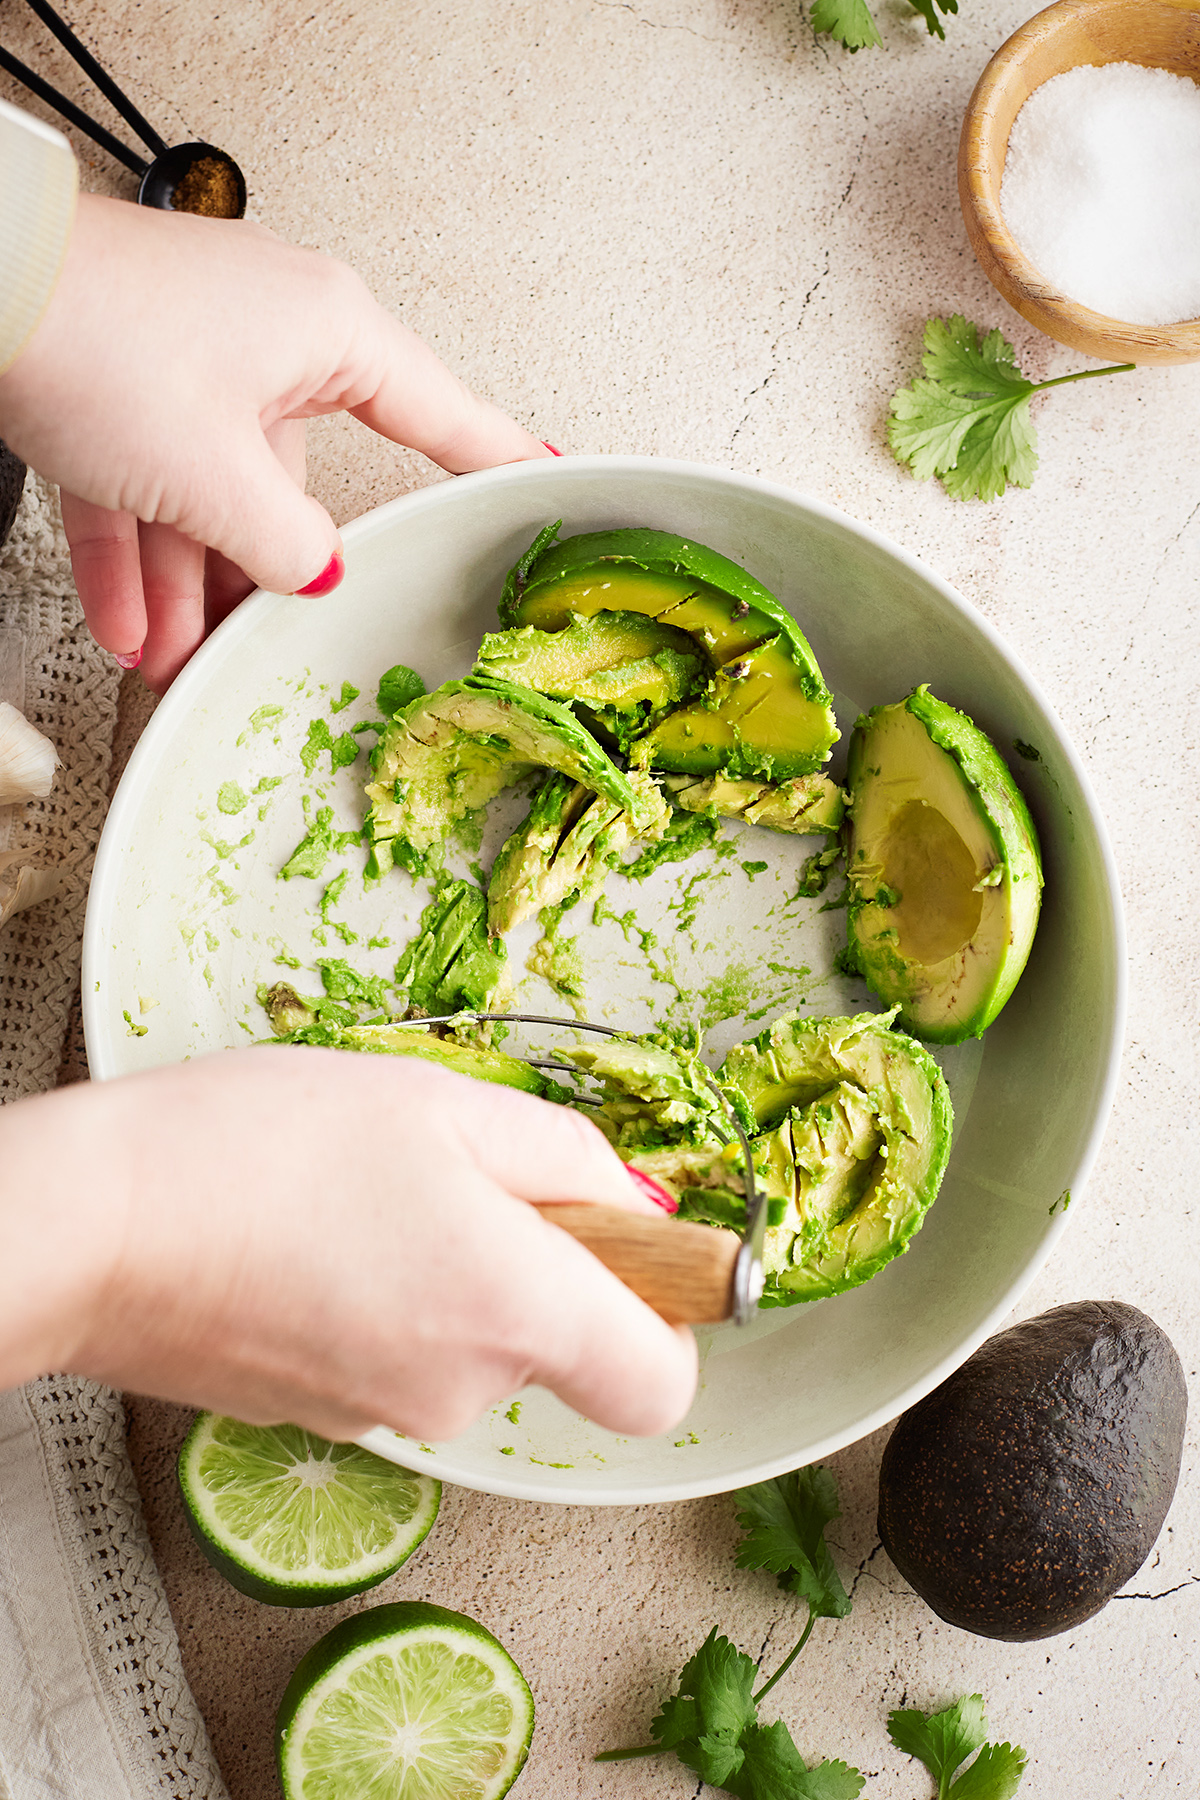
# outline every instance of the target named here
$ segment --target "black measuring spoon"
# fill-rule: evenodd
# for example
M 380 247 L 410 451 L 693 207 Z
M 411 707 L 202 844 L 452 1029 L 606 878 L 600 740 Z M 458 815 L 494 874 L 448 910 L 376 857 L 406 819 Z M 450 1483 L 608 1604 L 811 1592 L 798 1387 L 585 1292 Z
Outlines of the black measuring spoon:
M 196 142 L 169 147 L 46 0 L 26 0 L 28 4 L 152 153 L 152 162 L 137 154 L 5 49 L 0 48 L 0 66 L 139 177 L 138 203 L 164 210 L 182 211 L 227 218 L 241 218 L 246 211 L 247 191 L 243 174 L 230 155 L 212 145 Z

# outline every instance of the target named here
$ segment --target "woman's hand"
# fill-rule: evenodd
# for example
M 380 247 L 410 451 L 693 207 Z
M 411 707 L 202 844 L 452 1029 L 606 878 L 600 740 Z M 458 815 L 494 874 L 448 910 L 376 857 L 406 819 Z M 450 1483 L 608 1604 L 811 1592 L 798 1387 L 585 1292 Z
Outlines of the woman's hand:
M 0 1388 L 55 1367 L 261 1423 L 288 1420 L 342 1440 L 380 1422 L 419 1439 L 449 1439 L 505 1395 L 536 1382 L 602 1425 L 625 1434 L 655 1434 L 676 1425 L 693 1398 L 697 1358 L 691 1332 L 669 1328 L 583 1248 L 526 1201 L 589 1200 L 654 1214 L 596 1128 L 577 1112 L 410 1060 L 284 1046 L 227 1052 L 113 1083 L 81 1085 L 2 1109 L 0 1153 L 6 1173 L 0 1208 Z
M 329 591 L 340 578 L 340 539 L 328 513 L 304 493 L 303 420 L 340 409 L 454 472 L 549 455 L 548 448 L 497 409 L 469 392 L 422 341 L 385 311 L 346 265 L 285 244 L 259 226 L 148 209 L 84 194 L 51 305 L 20 357 L 0 379 L 0 434 L 29 465 L 63 489 L 63 516 L 84 613 L 98 642 L 162 692 L 210 630 L 256 584 L 280 593 Z

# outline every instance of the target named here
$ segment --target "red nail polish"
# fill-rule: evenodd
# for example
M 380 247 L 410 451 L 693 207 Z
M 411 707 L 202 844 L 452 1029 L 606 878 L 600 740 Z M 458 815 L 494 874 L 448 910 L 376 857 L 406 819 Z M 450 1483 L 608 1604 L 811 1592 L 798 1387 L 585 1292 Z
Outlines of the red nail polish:
M 123 670 L 135 670 L 141 663 L 144 650 L 144 644 L 132 652 L 125 654 L 113 653 L 114 659 Z
M 554 456 L 560 457 L 564 454 L 558 449 L 547 441 L 542 440 L 544 447 L 548 449 Z
M 313 581 L 295 591 L 297 595 L 310 596 L 322 596 L 334 590 L 341 582 L 344 576 L 345 566 L 343 553 L 340 549 L 335 551 L 329 563 Z
M 659 1183 L 632 1165 L 624 1164 L 627 1172 L 644 1195 L 668 1213 L 673 1214 L 678 1211 L 679 1203 L 669 1191 Z

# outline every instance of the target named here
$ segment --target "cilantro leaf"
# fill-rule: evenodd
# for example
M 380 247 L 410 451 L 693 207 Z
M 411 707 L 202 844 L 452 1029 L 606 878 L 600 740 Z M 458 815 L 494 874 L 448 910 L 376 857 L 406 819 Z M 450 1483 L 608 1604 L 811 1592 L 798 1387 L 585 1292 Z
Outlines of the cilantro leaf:
M 385 719 L 389 719 L 427 691 L 425 683 L 417 673 L 406 665 L 398 664 L 387 670 L 380 679 L 377 695 L 377 704 Z
M 997 328 L 985 333 L 957 313 L 948 320 L 930 318 L 925 327 L 923 364 L 925 375 L 895 393 L 889 405 L 888 442 L 898 460 L 909 465 L 917 480 L 938 476 L 951 498 L 993 500 L 1004 493 L 1008 484 L 1029 487 L 1038 464 L 1036 432 L 1028 405 L 1034 394 L 1065 383 L 1133 369 L 1133 363 L 1080 371 L 1040 383 L 1029 382 L 1016 366 L 1014 349 Z
M 939 1785 L 952 1776 L 962 1762 L 986 1741 L 987 1729 L 982 1696 L 975 1694 L 964 1698 L 939 1713 L 927 1715 L 919 1709 L 897 1710 L 889 1714 L 888 1729 L 893 1744 L 908 1755 L 921 1759 Z
M 1016 366 L 1014 348 L 995 327 L 980 338 L 980 328 L 956 313 L 948 321 L 937 318 L 929 319 L 925 327 L 923 365 L 926 375 L 957 394 L 969 397 L 993 388 L 999 393 L 1010 393 L 1018 397 L 1032 390 L 1034 384 L 1027 381 Z
M 898 1710 L 889 1714 L 888 1729 L 893 1744 L 903 1752 L 922 1761 L 938 1784 L 938 1800 L 1012 1800 L 1025 1770 L 1025 1751 L 1018 1746 L 986 1744 L 987 1724 L 981 1694 L 964 1697 L 940 1712 L 928 1715 L 918 1709 Z M 978 1749 L 979 1755 L 963 1774 L 953 1779 L 958 1768 Z
M 1037 466 L 1036 435 L 1027 404 L 1037 387 L 1019 374 L 1012 347 L 996 329 L 979 339 L 978 328 L 956 314 L 948 321 L 930 319 L 925 327 L 924 379 L 918 379 L 892 396 L 888 440 L 898 459 L 909 464 L 918 480 L 940 475 L 952 497 L 992 499 L 1003 493 L 1008 482 L 1028 487 Z
M 977 421 L 963 440 L 955 464 L 941 474 L 943 486 L 952 498 L 963 500 L 974 498 L 989 501 L 1000 497 L 1009 481 L 1015 486 L 1028 487 L 1037 468 L 1036 432 L 1026 404 L 1019 404 L 993 418 Z
M 1025 1769 L 1026 1755 L 1022 1747 L 1003 1744 L 985 1744 L 973 1763 L 953 1784 L 949 1791 L 948 1800 L 1012 1800 L 1021 1781 Z
M 663 1750 L 673 1750 L 680 1760 L 714 1786 L 725 1786 L 741 1767 L 745 1756 L 739 1740 L 755 1724 L 756 1710 L 752 1692 L 757 1669 L 752 1659 L 740 1651 L 714 1628 L 699 1651 L 690 1659 L 681 1672 L 678 1693 L 667 1701 L 651 1725 L 651 1735 Z
M 863 47 L 882 47 L 882 39 L 873 16 L 865 0 L 813 0 L 810 12 L 810 22 L 815 33 L 831 35 L 852 53 Z
M 945 15 L 956 15 L 958 11 L 957 0 L 910 0 L 913 9 L 925 19 L 928 34 L 944 40 L 945 33 L 940 20 L 936 16 L 935 6 Z
M 841 1618 L 849 1613 L 852 1607 L 823 1538 L 825 1527 L 840 1514 L 836 1485 L 828 1471 L 820 1467 L 810 1467 L 737 1491 L 738 1521 L 746 1535 L 736 1555 L 737 1566 L 748 1569 L 765 1568 L 776 1574 L 781 1588 L 806 1598 L 813 1616 Z
M 747 1730 L 742 1741 L 744 1760 L 738 1773 L 726 1782 L 726 1789 L 740 1800 L 855 1800 L 865 1783 L 858 1771 L 839 1761 L 826 1761 L 809 1769 L 797 1749 L 785 1724 L 780 1720 L 768 1726 L 753 1725 Z

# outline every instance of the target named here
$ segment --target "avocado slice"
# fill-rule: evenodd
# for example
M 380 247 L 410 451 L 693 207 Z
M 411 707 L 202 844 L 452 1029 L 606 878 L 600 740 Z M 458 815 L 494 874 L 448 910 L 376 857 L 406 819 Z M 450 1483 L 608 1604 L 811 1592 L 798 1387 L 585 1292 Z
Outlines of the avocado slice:
M 734 776 L 781 781 L 821 768 L 838 736 L 830 697 L 812 651 L 791 614 L 752 576 L 721 554 L 669 533 L 640 528 L 584 534 L 554 544 L 555 525 L 543 532 L 508 576 L 500 606 L 501 623 L 556 632 L 567 629 L 574 619 L 602 612 L 637 612 L 689 634 L 715 668 L 711 692 L 671 712 L 640 741 L 641 766 L 699 774 L 722 770 Z
M 563 1049 L 562 1056 L 601 1083 L 601 1105 L 589 1108 L 589 1114 L 621 1150 L 687 1144 L 712 1145 L 719 1152 L 729 1131 L 722 1129 L 727 1107 L 710 1086 L 696 1046 L 669 1045 L 649 1038 L 612 1038 Z M 701 1161 L 711 1160 L 711 1151 Z
M 755 1140 L 755 1161 L 768 1195 L 784 1202 L 768 1226 L 764 1251 L 765 1306 L 824 1298 L 862 1284 L 907 1248 L 937 1194 L 951 1148 L 952 1108 L 944 1079 L 930 1055 L 906 1035 L 889 1030 L 892 1014 L 813 1019 L 792 1013 L 730 1052 L 717 1076 L 723 1087 L 740 1095 L 765 1131 Z
M 552 698 L 572 703 L 588 725 L 613 738 L 623 750 L 671 707 L 706 687 L 712 674 L 711 661 L 687 633 L 636 612 L 600 612 L 588 617 L 574 617 L 563 630 L 550 632 L 529 625 L 483 637 L 475 673 L 521 683 Z
M 479 888 L 465 879 L 446 882 L 422 913 L 418 935 L 406 946 L 395 966 L 394 985 L 406 991 L 408 1006 L 433 1014 L 495 1009 L 497 993 L 505 983 L 507 951 L 487 931 L 487 898 Z
M 652 779 L 634 770 L 627 779 L 643 804 L 643 822 L 639 825 L 628 810 L 559 772 L 550 774 L 534 796 L 529 815 L 508 838 L 495 859 L 488 886 L 488 923 L 492 934 L 505 933 L 541 909 L 597 887 L 624 850 L 636 841 L 661 839 L 670 820 L 670 811 Z
M 1028 959 L 1041 907 L 1042 873 L 1037 836 L 1025 803 L 997 751 L 971 720 L 919 686 L 900 704 L 877 707 L 856 723 L 849 750 L 848 935 L 850 957 L 883 1003 L 898 1006 L 901 1023 L 924 1039 L 949 1044 L 983 1033 L 1009 998 Z
M 404 708 L 388 726 L 373 753 L 364 833 L 371 850 L 368 872 L 377 875 L 393 861 L 415 874 L 429 873 L 449 828 L 533 768 L 548 767 L 562 771 L 629 812 L 639 826 L 650 821 L 645 800 L 567 708 L 523 686 L 483 677 L 448 682 Z
M 684 775 L 665 775 L 662 785 L 676 807 L 698 815 L 713 810 L 718 816 L 738 818 L 773 830 L 802 835 L 838 832 L 844 818 L 845 803 L 843 791 L 827 775 L 809 774 L 780 784 L 734 780 L 720 773 L 699 779 Z
M 570 1091 L 532 1067 L 529 1063 L 494 1049 L 437 1035 L 414 1024 L 377 1023 L 347 1026 L 324 1025 L 301 1028 L 295 1033 L 281 1036 L 280 1041 L 363 1053 L 409 1056 L 432 1062 L 456 1073 L 506 1086 L 560 1103 L 568 1099 Z
M 1109 1300 L 1063 1305 L 994 1335 L 948 1379 L 901 1416 L 885 1449 L 879 1473 L 877 1530 L 898 1572 L 941 1618 L 962 1630 L 1009 1642 L 1029 1642 L 1077 1628 L 1127 1585 L 1150 1553 L 1172 1505 L 1183 1450 L 1188 1396 L 1184 1371 L 1170 1339 L 1152 1319 L 1131 1305 Z

